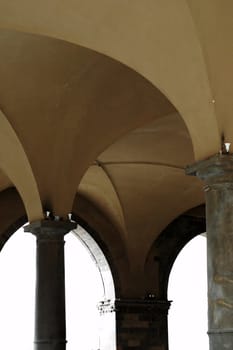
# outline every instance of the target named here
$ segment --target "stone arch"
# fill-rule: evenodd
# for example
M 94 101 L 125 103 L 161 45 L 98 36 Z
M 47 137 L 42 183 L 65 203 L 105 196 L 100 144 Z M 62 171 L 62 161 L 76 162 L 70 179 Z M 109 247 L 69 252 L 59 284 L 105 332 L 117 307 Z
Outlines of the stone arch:
M 109 265 L 105 257 L 105 256 L 96 241 L 90 233 L 83 227 L 85 225 L 79 225 L 77 229 L 73 230 L 74 234 L 80 239 L 87 249 L 88 250 L 100 273 L 103 286 L 104 294 L 104 299 L 113 301 L 115 298 L 115 290 L 113 282 L 112 275 L 110 270 Z
M 113 281 L 112 281 L 110 276 L 111 272 L 108 266 L 110 261 L 111 269 L 114 269 L 114 265 L 106 245 L 101 239 L 98 233 L 93 230 L 85 221 L 73 214 L 73 219 L 80 225 L 80 229 L 74 231 L 75 235 L 83 242 L 91 254 L 98 267 L 99 271 L 102 276 L 106 298 L 115 297 Z M 0 236 L 0 250 L 2 249 L 10 237 L 22 226 L 27 223 L 28 219 L 24 209 L 22 201 L 17 192 L 14 188 L 8 188 L 0 194 L 0 202 L 3 206 L 4 210 L 1 215 L 5 217 L 5 222 L 1 219 Z M 8 209 L 13 207 L 13 211 Z M 115 271 L 115 280 L 117 280 Z M 117 282 L 116 285 L 120 285 Z
M 28 222 L 28 220 L 22 200 L 18 193 L 16 189 L 11 187 L 5 190 L 0 193 L 0 205 L 2 209 L 0 213 L 0 250 L 1 250 L 9 238 L 21 227 Z M 116 291 L 119 287 L 116 269 L 114 265 L 113 258 L 111 257 L 111 253 L 107 247 L 107 243 L 103 241 L 103 237 L 102 237 L 93 229 L 89 225 L 89 224 L 75 214 L 73 214 L 73 219 L 86 231 L 85 235 L 83 231 L 81 234 L 77 233 L 80 239 L 84 241 L 87 248 L 95 258 L 96 263 L 101 265 L 99 270 L 106 271 L 107 267 L 107 262 L 110 266 L 114 277 L 114 283 L 116 283 Z M 110 291 L 111 284 L 109 281 L 109 287 L 107 286 L 108 275 L 106 278 L 106 289 L 108 289 L 108 295 L 111 294 Z M 107 260 L 102 259 L 103 255 Z
M 104 299 L 99 301 L 100 322 L 99 339 L 101 346 L 104 350 L 115 349 L 115 340 L 116 336 L 115 331 L 115 288 L 111 271 L 108 263 L 109 259 L 107 260 L 102 250 L 104 244 L 100 242 L 100 238 L 97 238 L 98 234 L 93 230 L 83 221 L 79 218 L 73 215 L 73 219 L 77 220 L 80 226 L 76 229 L 73 232 L 77 238 L 85 245 L 85 247 L 89 252 L 98 268 L 102 281 L 104 293 Z M 0 236 L 0 252 L 6 243 L 14 234 L 21 227 L 28 221 L 22 201 L 15 188 L 8 188 L 0 193 L 0 206 L 2 203 L 4 211 L 0 214 L 5 218 L 5 222 L 1 219 Z M 13 212 L 9 208 L 14 209 Z
M 111 221 L 95 206 L 86 198 L 80 195 L 77 195 L 72 211 L 74 220 L 84 228 L 90 235 L 98 245 L 103 253 L 109 265 L 113 278 L 115 289 L 116 298 L 120 298 L 124 290 L 124 281 L 127 280 L 129 271 L 129 265 L 127 251 L 122 237 L 119 231 L 113 226 Z M 96 248 L 89 247 L 94 251 Z M 97 255 L 97 260 L 99 259 Z
M 101 278 L 103 289 L 103 299 L 99 300 L 98 304 L 99 316 L 99 347 L 104 350 L 115 350 L 116 329 L 115 322 L 115 287 L 113 279 L 113 275 L 108 262 L 99 244 L 95 238 L 94 240 L 94 236 L 97 237 L 96 233 L 92 230 L 83 222 L 79 219 L 79 223 L 80 223 L 76 229 L 72 231 L 83 244 L 88 251 L 93 261 L 97 267 Z
M 103 253 L 110 268 L 114 282 L 116 296 L 120 297 L 124 278 L 127 278 L 127 273 L 128 267 L 127 256 L 123 242 L 120 238 L 119 233 L 109 230 L 112 224 L 98 212 L 98 210 L 89 203 L 86 203 L 85 199 L 80 199 L 78 203 L 76 201 L 73 211 L 73 218 L 90 236 L 94 243 L 93 246 L 93 251 L 97 250 L 96 261 L 102 263 L 100 250 L 96 249 L 96 244 Z M 1 250 L 10 237 L 21 227 L 28 221 L 28 218 L 21 198 L 15 188 L 8 188 L 0 193 L 0 205 L 2 209 L 0 213 L 0 250 Z M 93 214 L 92 217 L 95 218 L 92 222 L 85 217 L 84 212 L 88 213 L 90 210 Z M 89 244 L 87 238 L 87 245 L 92 251 L 92 243 Z M 104 262 L 101 269 L 104 271 L 106 267 L 106 262 Z M 106 277 L 106 289 L 108 282 L 108 277 Z M 119 235 L 115 237 L 114 233 Z M 112 245 L 113 249 L 109 249 Z M 111 282 L 109 286 L 110 289 Z
M 203 208 L 205 207 L 200 205 L 197 209 L 198 216 L 192 210 L 183 214 L 170 223 L 159 236 L 154 243 L 147 257 L 145 265 L 145 272 L 147 276 L 147 281 L 149 278 L 149 284 L 153 293 L 161 299 L 166 300 L 167 298 L 167 291 L 169 276 L 173 265 L 180 252 L 188 242 L 196 236 L 206 231 L 205 217 Z

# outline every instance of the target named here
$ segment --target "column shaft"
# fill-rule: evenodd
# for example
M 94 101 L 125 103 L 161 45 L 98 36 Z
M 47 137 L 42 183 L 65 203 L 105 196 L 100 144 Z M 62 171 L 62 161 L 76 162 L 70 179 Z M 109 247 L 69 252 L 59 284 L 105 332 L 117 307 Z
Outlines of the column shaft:
M 219 154 L 206 160 L 197 163 L 191 166 L 186 169 L 187 174 L 197 176 L 204 181 L 205 185 L 206 203 L 207 249 L 208 283 L 208 321 L 210 350 L 224 350 L 233 348 L 233 154 Z
M 65 309 L 65 285 L 64 262 L 64 235 L 76 227 L 76 224 L 69 222 L 49 221 L 48 220 L 33 223 L 25 227 L 25 231 L 35 234 L 37 238 L 36 280 L 35 320 L 35 350 L 66 350 L 66 332 Z
M 233 345 L 233 184 L 219 184 L 211 187 L 207 189 L 206 194 L 207 220 L 207 246 L 208 268 L 208 311 L 210 350 L 232 349 Z

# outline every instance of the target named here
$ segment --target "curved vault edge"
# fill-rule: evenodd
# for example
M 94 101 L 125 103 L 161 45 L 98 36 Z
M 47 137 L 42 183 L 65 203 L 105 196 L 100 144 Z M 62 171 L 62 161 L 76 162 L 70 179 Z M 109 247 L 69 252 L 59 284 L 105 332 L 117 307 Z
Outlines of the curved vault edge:
M 90 167 L 86 172 L 82 179 L 78 188 L 78 192 L 91 200 L 103 213 L 109 217 L 116 227 L 119 232 L 123 233 L 122 237 L 126 238 L 126 232 L 125 221 L 122 206 L 120 202 L 119 196 L 113 182 L 112 181 L 103 165 L 97 160 L 95 164 Z M 93 179 L 96 179 L 97 174 L 102 178 L 103 184 L 101 185 L 105 186 L 99 191 L 98 188 L 93 192 L 88 191 L 88 187 L 90 186 Z M 102 200 L 106 195 L 106 190 L 110 191 L 109 195 L 110 195 L 109 199 L 111 203 L 111 206 L 108 206 L 109 203 L 105 202 L 100 205 L 100 201 L 97 200 L 97 197 L 102 196 Z M 93 171 L 98 173 L 95 174 L 91 172 Z
M 73 230 L 74 235 L 78 237 L 82 244 L 84 245 L 96 266 L 97 267 L 100 274 L 104 292 L 104 295 L 105 299 L 110 299 L 114 300 L 115 298 L 115 289 L 112 272 L 108 262 L 102 250 L 98 244 L 94 239 L 82 226 L 78 225 L 77 229 Z
M 115 184 L 113 179 L 109 173 L 104 163 L 103 163 L 98 160 L 97 161 L 98 166 L 102 169 L 102 170 L 106 180 L 109 184 L 109 185 L 112 189 L 112 191 L 116 199 L 116 206 L 117 206 L 116 210 L 118 211 L 120 219 L 120 226 L 122 231 L 127 235 L 126 223 L 125 219 L 125 215 L 123 210 L 123 206 L 117 189 L 116 184 Z
M 39 193 L 36 181 L 35 179 L 29 162 L 22 145 L 18 137 L 6 117 L 0 109 L 0 165 L 2 169 L 6 174 L 15 186 L 20 194 L 24 204 L 28 217 L 29 221 L 34 221 L 43 218 L 43 212 Z

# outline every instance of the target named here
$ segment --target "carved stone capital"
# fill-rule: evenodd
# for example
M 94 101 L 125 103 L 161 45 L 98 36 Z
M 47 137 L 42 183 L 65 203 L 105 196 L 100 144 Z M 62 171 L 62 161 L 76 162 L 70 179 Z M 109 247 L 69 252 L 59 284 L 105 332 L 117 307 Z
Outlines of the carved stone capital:
M 221 187 L 221 183 L 230 187 L 233 186 L 233 154 L 227 153 L 229 154 L 217 154 L 205 160 L 200 161 L 186 167 L 186 174 L 196 176 L 202 180 L 204 180 L 205 184 L 210 186 L 216 185 Z
M 35 235 L 38 239 L 55 240 L 59 239 L 59 237 L 63 238 L 63 236 L 73 230 L 77 227 L 77 224 L 73 222 L 67 221 L 62 221 L 44 220 L 40 220 L 42 221 L 37 221 L 30 224 L 26 226 L 24 226 L 24 230 L 25 232 L 29 232 Z
M 171 304 L 171 302 L 167 300 L 160 300 L 153 298 L 149 299 L 116 299 L 115 304 L 115 308 L 116 312 L 120 312 L 136 313 L 140 314 L 141 313 L 148 313 L 158 315 L 164 314 L 167 315 L 169 309 Z

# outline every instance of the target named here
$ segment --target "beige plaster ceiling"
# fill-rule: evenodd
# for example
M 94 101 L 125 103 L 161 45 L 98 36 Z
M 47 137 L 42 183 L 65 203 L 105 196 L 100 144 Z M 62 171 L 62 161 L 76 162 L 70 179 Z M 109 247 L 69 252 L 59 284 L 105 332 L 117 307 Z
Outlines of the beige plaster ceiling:
M 1 171 L 0 172 L 0 192 L 10 187 L 12 187 L 12 184 L 8 177 Z
M 233 69 L 232 71 L 233 53 L 232 37 L 233 29 L 233 2 L 229 0 L 224 1 L 218 0 L 188 0 L 187 2 L 189 5 L 199 41 L 203 51 L 208 77 L 210 84 L 213 98 L 215 102 L 214 106 L 219 128 L 221 133 L 224 133 L 225 139 L 230 142 L 233 142 L 233 121 L 232 123 L 233 107 L 232 91 L 233 83 Z
M 198 179 L 185 176 L 183 167 L 194 161 L 192 147 L 188 132 L 180 116 L 176 113 L 172 113 L 147 124 L 143 127 L 136 129 L 113 144 L 99 156 L 94 165 L 90 167 L 82 181 L 79 190 L 98 206 L 121 230 L 126 238 L 126 243 L 131 260 L 136 262 L 143 267 L 144 258 L 155 238 L 173 219 L 187 210 L 204 202 L 201 183 Z M 142 261 L 135 257 L 141 254 Z
M 149 0 L 145 3 L 139 0 L 135 0 L 133 4 L 122 0 L 101 0 L 97 2 L 86 0 L 59 2 L 55 0 L 48 2 L 44 0 L 39 2 L 24 0 L 18 3 L 1 0 L 0 5 L 0 25 L 5 28 L 15 29 L 45 35 L 62 39 L 96 50 L 124 63 L 144 76 L 162 91 L 174 105 L 184 119 L 192 138 L 196 159 L 204 158 L 218 151 L 220 147 L 220 135 L 223 130 L 219 121 L 222 117 L 223 110 L 218 110 L 212 102 L 215 98 L 216 84 L 209 76 L 211 62 L 216 62 L 216 68 L 220 73 L 225 63 L 225 58 L 218 54 L 216 60 L 215 55 L 207 56 L 208 48 L 213 47 L 215 52 L 227 50 L 230 64 L 232 55 L 232 45 L 228 45 L 228 40 L 221 40 L 221 36 L 227 39 L 232 31 L 232 23 L 230 15 L 226 26 L 224 13 L 232 13 L 232 1 L 226 1 L 223 6 L 221 0 L 214 0 L 196 1 L 182 0 L 178 1 L 162 0 L 155 1 Z M 217 28 L 221 28 L 219 34 L 220 39 L 215 41 Z M 200 35 L 199 27 L 204 27 L 206 35 Z M 225 85 L 221 91 L 222 96 L 226 95 Z M 214 30 L 209 30 L 212 24 L 216 26 Z M 218 11 L 218 7 L 223 7 L 224 10 Z M 228 139 L 232 139 L 233 135 L 229 134 Z M 231 76 L 226 76 L 228 82 Z M 217 17 L 218 21 L 212 20 Z
M 1 51 L 0 62 L 0 106 L 3 113 L 2 118 L 8 128 L 7 133 L 15 136 L 15 141 L 6 137 L 1 139 L 3 149 L 6 153 L 2 157 L 3 169 L 17 188 L 25 203 L 30 219 L 36 220 L 41 215 L 40 200 L 44 209 L 52 210 L 57 215 L 65 217 L 70 212 L 78 184 L 90 164 L 94 162 L 98 155 L 119 137 L 131 130 L 150 121 L 175 111 L 173 107 L 163 95 L 147 81 L 131 70 L 121 64 L 87 49 L 60 41 L 43 37 L 2 30 L 0 34 L 0 47 Z M 10 169 L 8 165 L 9 160 L 9 153 L 17 154 L 18 150 L 22 153 L 16 158 L 20 164 L 14 163 Z M 17 173 L 23 174 L 14 178 Z M 16 152 L 16 143 L 18 147 Z

